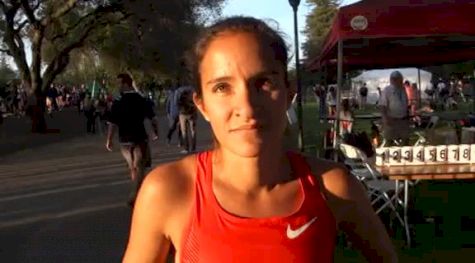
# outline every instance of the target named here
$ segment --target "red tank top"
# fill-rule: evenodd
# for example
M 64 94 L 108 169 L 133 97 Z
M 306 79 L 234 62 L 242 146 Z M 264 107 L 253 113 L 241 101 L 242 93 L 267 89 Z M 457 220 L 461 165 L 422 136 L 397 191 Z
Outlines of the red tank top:
M 179 262 L 204 262 L 208 263 L 237 262 L 241 263 L 250 262 L 332 262 L 336 236 L 336 222 L 321 193 L 318 182 L 311 173 L 310 169 L 303 157 L 295 153 L 288 154 L 292 169 L 298 178 L 304 198 L 298 210 L 289 216 L 279 216 L 267 218 L 244 218 L 230 214 L 221 207 L 214 195 L 212 188 L 212 152 L 204 152 L 197 155 L 197 175 L 195 183 L 195 196 L 191 219 L 183 234 L 181 250 L 176 254 L 180 257 Z

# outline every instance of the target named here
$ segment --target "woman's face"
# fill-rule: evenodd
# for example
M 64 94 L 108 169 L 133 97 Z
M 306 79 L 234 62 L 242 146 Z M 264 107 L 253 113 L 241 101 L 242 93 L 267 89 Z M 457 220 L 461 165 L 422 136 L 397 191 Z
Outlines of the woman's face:
M 210 42 L 201 62 L 200 71 L 202 94 L 201 98 L 195 97 L 195 102 L 198 108 L 209 122 L 220 145 L 230 151 L 241 156 L 252 157 L 256 156 L 265 148 L 276 149 L 282 145 L 283 134 L 287 123 L 286 115 L 289 99 L 289 93 L 285 77 L 285 69 L 281 62 L 276 60 L 273 52 L 269 46 L 265 46 L 253 33 L 224 32 Z

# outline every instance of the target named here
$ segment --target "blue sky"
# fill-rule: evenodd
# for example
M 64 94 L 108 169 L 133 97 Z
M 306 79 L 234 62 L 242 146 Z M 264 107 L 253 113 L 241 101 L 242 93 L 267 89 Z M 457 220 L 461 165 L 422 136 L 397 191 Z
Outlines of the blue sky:
M 254 16 L 254 17 L 262 19 L 274 19 L 278 24 L 279 28 L 286 36 L 286 40 L 292 47 L 292 54 L 294 49 L 293 44 L 294 43 L 293 36 L 294 35 L 293 28 L 294 28 L 293 21 L 293 12 L 288 0 L 228 0 L 223 10 L 223 16 L 242 15 Z M 305 0 L 301 0 L 298 15 L 299 31 L 303 30 L 305 26 L 305 17 L 311 9 Z M 356 2 L 356 0 L 343 0 L 341 4 L 346 5 Z M 302 43 L 305 37 L 300 32 L 299 37 L 299 42 Z M 302 54 L 301 50 L 299 54 Z

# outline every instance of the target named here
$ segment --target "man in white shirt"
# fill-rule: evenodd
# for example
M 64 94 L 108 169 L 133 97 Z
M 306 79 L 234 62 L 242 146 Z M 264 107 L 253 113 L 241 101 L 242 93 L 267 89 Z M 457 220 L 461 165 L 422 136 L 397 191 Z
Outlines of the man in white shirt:
M 403 144 L 407 144 L 409 136 L 408 100 L 407 94 L 403 85 L 403 75 L 398 71 L 393 71 L 390 76 L 390 85 L 385 88 L 381 94 L 380 105 L 382 113 L 383 129 L 383 134 L 388 143 L 391 144 L 393 140 L 401 139 Z

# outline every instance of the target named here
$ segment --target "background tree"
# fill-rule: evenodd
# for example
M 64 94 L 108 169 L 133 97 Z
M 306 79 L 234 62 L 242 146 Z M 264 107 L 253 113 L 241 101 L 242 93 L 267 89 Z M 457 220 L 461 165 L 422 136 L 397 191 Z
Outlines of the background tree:
M 0 97 L 5 95 L 5 92 L 7 88 L 7 85 L 13 80 L 17 78 L 16 73 L 9 65 L 7 62 L 6 58 L 2 55 L 0 58 Z
M 306 0 L 307 4 L 311 6 L 312 9 L 306 18 L 306 26 L 303 32 L 306 36 L 306 40 L 303 44 L 303 50 L 304 54 L 307 58 L 311 58 L 317 56 L 321 50 L 321 47 L 325 38 L 331 27 L 334 18 L 340 5 L 340 0 Z
M 44 112 L 45 105 L 44 92 L 61 72 L 68 66 L 73 51 L 86 46 L 91 47 L 100 54 L 107 54 L 107 50 L 117 50 L 124 56 L 120 59 L 131 68 L 143 67 L 145 72 L 152 69 L 150 63 L 142 62 L 134 58 L 145 58 L 150 56 L 143 50 L 139 49 L 142 43 L 152 44 L 146 38 L 147 33 L 151 37 L 154 33 L 156 38 L 160 38 L 160 33 L 153 30 L 159 22 L 162 28 L 181 29 L 173 26 L 177 21 L 181 23 L 203 19 L 202 14 L 209 13 L 208 9 L 216 9 L 223 0 L 178 0 L 164 1 L 144 0 L 140 1 L 126 0 L 0 0 L 0 35 L 3 45 L 1 50 L 12 57 L 18 69 L 20 78 L 31 93 L 35 94 L 37 98 L 37 106 Z M 113 48 L 107 45 L 106 39 L 111 40 L 111 36 L 116 36 Z M 44 117 L 42 113 L 38 118 L 44 119 L 34 122 L 45 128 Z M 27 63 L 27 52 L 30 53 L 31 63 Z M 181 31 L 175 31 L 175 35 L 180 35 Z M 25 43 L 31 46 L 29 52 Z M 157 56 L 153 56 L 153 60 L 157 61 Z M 173 53 L 173 50 L 163 51 Z

